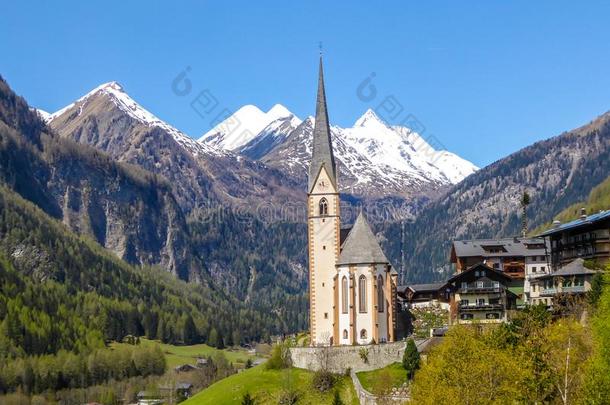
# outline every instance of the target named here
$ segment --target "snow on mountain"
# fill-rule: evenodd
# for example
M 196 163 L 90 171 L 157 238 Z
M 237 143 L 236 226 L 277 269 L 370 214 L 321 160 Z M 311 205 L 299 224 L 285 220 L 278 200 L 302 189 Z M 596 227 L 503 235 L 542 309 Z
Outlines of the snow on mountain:
M 139 122 L 149 127 L 158 127 L 164 130 L 169 134 L 181 145 L 196 155 L 201 154 L 223 154 L 224 151 L 205 144 L 200 144 L 187 135 L 160 119 L 140 105 L 129 96 L 118 82 L 114 81 L 102 84 L 74 102 L 59 110 L 47 116 L 44 120 L 49 123 L 66 112 L 78 105 L 79 111 L 77 115 L 81 114 L 86 103 L 90 99 L 94 96 L 101 95 L 107 96 L 118 108 Z
M 433 138 L 429 141 L 410 129 L 405 127 L 388 125 L 369 108 L 350 128 L 332 127 L 335 154 L 341 166 L 342 176 L 351 188 L 361 188 L 375 184 L 389 193 L 400 190 L 404 187 L 418 187 L 424 184 L 430 184 L 432 188 L 442 185 L 458 183 L 464 178 L 478 170 L 476 166 L 453 153 L 434 147 L 439 143 Z M 309 117 L 303 122 L 297 119 L 283 118 L 272 122 L 256 135 L 249 134 L 249 142 L 232 150 L 250 158 L 260 160 L 269 165 L 291 171 L 296 175 L 307 167 L 311 155 L 310 147 L 313 130 L 313 119 Z
M 443 150 L 437 150 L 418 134 L 405 127 L 388 125 L 369 109 L 357 120 L 352 128 L 343 129 L 341 135 L 351 144 L 362 153 L 369 157 L 374 164 L 381 166 L 385 165 L 422 179 L 433 180 L 455 184 L 478 169 L 476 166 L 454 154 Z
M 299 120 L 290 111 L 280 104 L 276 104 L 269 111 L 264 112 L 254 105 L 247 105 L 242 107 L 202 136 L 199 140 L 200 143 L 209 145 L 228 150 L 235 150 L 245 145 L 258 135 L 270 124 L 274 121 L 290 117 Z
M 47 122 L 51 114 L 48 112 L 44 110 L 35 108 L 29 108 L 33 111 L 37 113 L 44 122 Z
M 236 152 L 244 155 L 252 159 L 259 160 L 277 146 L 285 142 L 287 138 L 302 122 L 299 118 L 291 114 L 291 115 L 280 118 L 273 121 L 259 132 L 255 137 L 245 144 L 234 150 Z

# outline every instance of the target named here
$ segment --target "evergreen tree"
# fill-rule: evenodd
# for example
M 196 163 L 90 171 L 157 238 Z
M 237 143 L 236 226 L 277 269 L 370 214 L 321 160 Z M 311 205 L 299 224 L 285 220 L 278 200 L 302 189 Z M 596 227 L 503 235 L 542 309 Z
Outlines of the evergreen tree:
M 416 370 L 419 369 L 420 363 L 420 355 L 414 340 L 412 338 L 408 340 L 403 356 L 402 361 L 403 368 L 407 371 L 408 378 L 412 379 Z

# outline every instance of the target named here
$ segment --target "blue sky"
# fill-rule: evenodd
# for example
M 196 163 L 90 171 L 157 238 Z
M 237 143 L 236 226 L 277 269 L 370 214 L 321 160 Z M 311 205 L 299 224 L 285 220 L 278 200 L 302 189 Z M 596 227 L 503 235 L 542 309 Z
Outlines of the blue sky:
M 390 95 L 404 108 L 392 121 L 398 122 L 412 114 L 425 128 L 424 136 L 432 136 L 448 149 L 482 166 L 532 143 L 578 126 L 610 109 L 610 3 L 546 1 L 427 2 L 399 1 L 373 5 L 368 2 L 249 2 L 74 1 L 55 2 L 5 1 L 0 14 L 0 74 L 33 105 L 53 112 L 104 82 L 117 80 L 134 99 L 161 118 L 196 138 L 208 129 L 213 117 L 201 117 L 190 108 L 190 101 L 207 88 L 224 108 L 234 110 L 245 104 L 254 104 L 265 110 L 279 102 L 301 117 L 313 114 L 314 110 L 319 40 L 323 42 L 330 118 L 333 124 L 349 126 L 369 107 L 375 108 Z M 172 80 L 188 66 L 192 92 L 180 97 L 172 91 Z M 375 98 L 358 97 L 358 86 L 374 72 Z

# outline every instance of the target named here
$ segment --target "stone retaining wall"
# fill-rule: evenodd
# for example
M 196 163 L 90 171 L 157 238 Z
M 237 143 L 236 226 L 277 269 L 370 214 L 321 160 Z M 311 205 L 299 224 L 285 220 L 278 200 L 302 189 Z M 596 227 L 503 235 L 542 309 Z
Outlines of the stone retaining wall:
M 345 346 L 317 347 L 296 347 L 290 349 L 293 367 L 302 368 L 315 371 L 322 368 L 322 364 L 326 363 L 326 368 L 330 371 L 336 373 L 345 373 L 349 368 L 353 371 L 367 371 L 382 368 L 395 362 L 400 362 L 406 345 L 405 342 L 395 342 L 390 343 L 371 345 Z M 367 354 L 367 361 L 365 362 L 360 354 L 363 349 Z

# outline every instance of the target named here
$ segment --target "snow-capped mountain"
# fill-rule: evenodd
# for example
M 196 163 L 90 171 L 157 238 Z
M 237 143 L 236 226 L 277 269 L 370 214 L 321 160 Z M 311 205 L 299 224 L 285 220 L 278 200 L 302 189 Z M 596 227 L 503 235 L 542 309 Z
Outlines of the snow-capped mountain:
M 283 173 L 260 162 L 251 160 L 231 152 L 197 141 L 155 116 L 130 97 L 117 82 L 103 84 L 49 117 L 47 124 L 60 135 L 94 147 L 109 154 L 118 161 L 134 164 L 166 178 L 173 188 L 178 201 L 186 212 L 218 202 L 240 205 L 254 209 L 262 202 L 284 201 L 290 198 L 299 198 L 298 184 Z
M 121 85 L 117 81 L 112 81 L 99 86 L 69 105 L 51 114 L 45 112 L 41 109 L 39 112 L 47 124 L 51 124 L 55 119 L 78 107 L 76 115 L 72 111 L 71 118 L 73 119 L 83 114 L 84 108 L 88 101 L 93 98 L 103 96 L 107 97 L 117 108 L 138 122 L 148 127 L 157 127 L 167 132 L 177 142 L 186 148 L 195 155 L 204 154 L 221 154 L 225 153 L 217 148 L 208 147 L 210 146 L 197 142 L 179 130 L 160 119 L 137 103 L 126 93 Z
M 275 104 L 269 111 L 264 112 L 254 105 L 248 105 L 244 106 L 203 135 L 199 140 L 200 143 L 207 144 L 220 148 L 228 150 L 234 150 L 246 144 L 261 133 L 261 131 L 274 121 L 282 119 L 288 119 L 300 122 L 298 118 L 283 106 L 279 104 Z
M 369 108 L 350 128 L 332 127 L 333 141 L 336 157 L 340 166 L 341 185 L 346 190 L 360 194 L 375 194 L 383 196 L 411 196 L 415 193 L 434 191 L 443 186 L 457 183 L 478 169 L 475 165 L 448 151 L 438 150 L 420 135 L 406 127 L 388 125 Z M 311 142 L 313 134 L 313 118 L 311 117 L 302 122 L 292 115 L 271 122 L 256 135 L 250 137 L 248 142 L 237 147 L 223 146 L 225 148 L 285 171 L 302 180 L 306 173 L 311 156 Z

